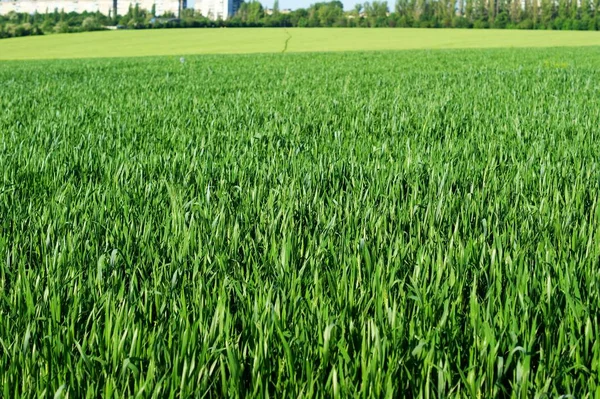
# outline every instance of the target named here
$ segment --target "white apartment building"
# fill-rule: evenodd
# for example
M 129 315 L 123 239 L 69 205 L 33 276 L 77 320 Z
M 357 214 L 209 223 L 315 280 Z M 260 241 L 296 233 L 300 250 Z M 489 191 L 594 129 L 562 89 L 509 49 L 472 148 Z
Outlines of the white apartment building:
M 113 0 L 0 0 L 0 15 L 5 15 L 12 11 L 20 13 L 27 13 L 32 14 L 36 12 L 42 14 L 56 10 L 63 10 L 67 13 L 74 12 L 100 12 L 105 15 L 112 13 L 113 7 Z M 179 7 L 179 0 L 117 0 L 117 14 L 122 15 L 127 13 L 130 6 L 134 8 L 137 3 L 141 9 L 151 10 L 156 5 L 156 15 L 162 15 L 168 12 L 178 15 Z
M 135 7 L 136 4 L 138 4 L 139 8 L 144 9 L 150 11 L 155 5 L 156 11 L 156 15 L 159 16 L 163 15 L 168 12 L 172 13 L 176 16 L 178 15 L 179 7 L 179 0 L 118 0 L 117 7 L 117 15 L 123 15 L 127 13 L 130 6 Z
M 220 19 L 224 20 L 229 18 L 233 16 L 237 11 L 241 2 L 240 0 L 196 0 L 194 5 L 194 9 L 200 12 L 204 16 L 210 19 L 215 20 Z

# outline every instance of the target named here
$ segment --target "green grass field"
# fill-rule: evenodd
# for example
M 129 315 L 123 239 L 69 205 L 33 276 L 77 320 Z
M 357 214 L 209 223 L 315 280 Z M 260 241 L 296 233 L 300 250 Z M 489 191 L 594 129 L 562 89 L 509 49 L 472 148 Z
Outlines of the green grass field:
M 370 398 L 435 397 L 495 398 L 592 397 L 600 396 L 600 128 L 600 53 L 596 47 L 569 48 L 189 56 L 183 64 L 175 57 L 2 62 L 0 68 L 0 390 L 1 398 L 244 397 Z M 239 35 L 242 31 L 187 31 L 102 33 L 2 41 L 2 45 L 111 37 L 166 38 L 170 35 Z M 115 55 L 110 45 L 100 54 L 91 45 L 43 55 Z M 525 35 L 538 44 L 549 44 L 544 32 L 472 32 L 478 35 Z M 277 51 L 282 43 L 271 39 L 277 31 L 262 30 L 266 44 L 252 43 L 254 51 Z M 303 49 L 326 49 L 306 38 L 319 32 L 306 29 Z M 420 31 L 427 37 L 441 45 L 441 31 Z M 346 37 L 336 39 L 337 48 L 358 46 Z M 146 43 L 137 55 L 162 51 Z M 187 43 L 176 50 L 187 54 L 195 48 Z M 471 45 L 493 45 L 480 37 Z M 417 31 L 384 31 L 407 36 Z M 563 38 L 595 36 L 567 33 Z
M 600 46 L 600 32 L 526 31 L 497 30 L 417 29 L 190 29 L 166 30 L 118 31 L 18 38 L 0 41 L 0 60 L 108 57 L 241 53 L 275 53 L 282 52 L 288 39 L 287 52 L 355 51 L 458 48 L 538 47 L 569 46 Z

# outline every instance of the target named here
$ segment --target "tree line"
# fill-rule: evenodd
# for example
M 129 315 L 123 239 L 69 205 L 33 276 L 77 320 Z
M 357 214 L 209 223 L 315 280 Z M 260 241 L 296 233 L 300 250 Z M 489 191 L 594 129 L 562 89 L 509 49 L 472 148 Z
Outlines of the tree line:
M 293 10 L 280 10 L 276 0 L 272 9 L 266 9 L 259 1 L 243 2 L 234 16 L 226 20 L 212 20 L 192 9 L 184 9 L 179 16 L 168 14 L 157 17 L 155 9 L 149 10 L 140 9 L 138 5 L 131 7 L 125 15 L 104 15 L 100 12 L 68 13 L 57 10 L 44 14 L 10 13 L 0 17 L 0 38 L 99 30 L 112 26 L 129 29 L 227 27 L 390 27 L 504 29 L 590 30 L 600 30 L 600 0 L 398 0 L 391 10 L 387 1 L 375 1 L 358 4 L 350 11 L 344 11 L 341 1 L 313 3 L 310 7 Z

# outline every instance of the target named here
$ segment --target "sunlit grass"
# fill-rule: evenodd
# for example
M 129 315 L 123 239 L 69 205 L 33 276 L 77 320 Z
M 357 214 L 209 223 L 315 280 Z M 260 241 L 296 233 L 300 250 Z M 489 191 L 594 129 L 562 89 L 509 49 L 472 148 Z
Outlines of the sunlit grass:
M 136 59 L 0 63 L 0 361 L 2 398 L 39 397 L 238 397 L 490 397 L 593 396 L 598 392 L 600 260 L 599 162 L 600 56 L 596 49 L 429 51 L 382 53 L 209 56 Z

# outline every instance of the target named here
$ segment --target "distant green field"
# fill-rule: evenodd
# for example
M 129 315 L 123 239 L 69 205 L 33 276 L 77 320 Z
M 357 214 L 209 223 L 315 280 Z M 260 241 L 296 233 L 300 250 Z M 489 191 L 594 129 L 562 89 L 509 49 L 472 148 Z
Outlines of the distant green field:
M 169 55 L 196 54 L 267 53 L 283 52 L 287 40 L 287 52 L 355 51 L 454 48 L 544 47 L 581 46 L 600 45 L 600 32 L 520 31 L 496 30 L 467 30 L 381 29 L 334 29 L 186 29 L 98 32 L 77 34 L 30 37 L 4 40 L 0 41 L 0 60 L 111 57 Z

